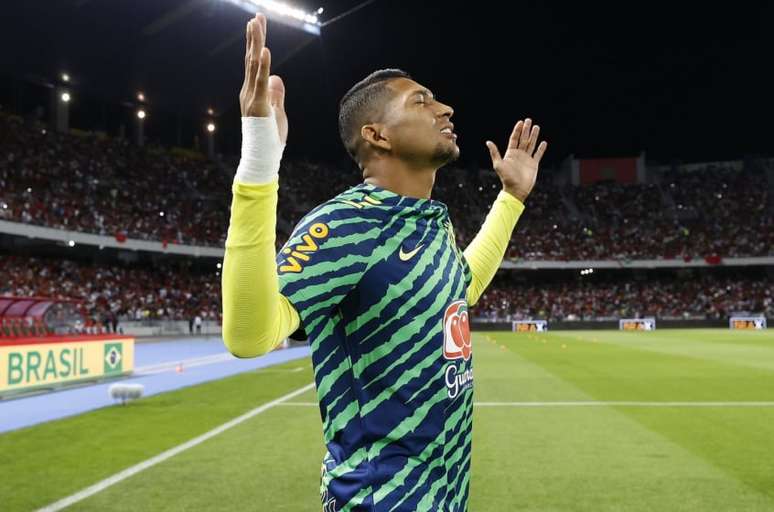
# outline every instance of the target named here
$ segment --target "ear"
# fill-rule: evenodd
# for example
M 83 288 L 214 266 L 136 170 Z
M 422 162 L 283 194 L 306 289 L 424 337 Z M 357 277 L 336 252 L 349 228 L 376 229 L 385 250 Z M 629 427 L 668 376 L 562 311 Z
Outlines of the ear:
M 385 135 L 383 125 L 378 123 L 371 124 L 368 124 L 361 127 L 361 137 L 371 146 L 386 151 L 391 150 L 391 144 L 389 140 Z

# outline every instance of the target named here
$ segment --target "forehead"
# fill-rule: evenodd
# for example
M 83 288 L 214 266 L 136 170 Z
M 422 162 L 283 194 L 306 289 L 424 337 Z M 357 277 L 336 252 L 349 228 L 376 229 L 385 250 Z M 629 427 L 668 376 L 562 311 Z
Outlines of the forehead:
M 413 94 L 423 92 L 432 96 L 432 92 L 429 91 L 428 88 L 410 79 L 401 77 L 390 81 L 388 87 L 395 93 L 396 97 L 404 97 Z

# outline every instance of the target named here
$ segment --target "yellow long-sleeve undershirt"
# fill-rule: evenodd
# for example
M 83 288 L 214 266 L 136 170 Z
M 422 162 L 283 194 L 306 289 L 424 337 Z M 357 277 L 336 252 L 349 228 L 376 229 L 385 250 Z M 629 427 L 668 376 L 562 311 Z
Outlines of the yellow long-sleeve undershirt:
M 524 204 L 508 192 L 501 191 L 498 195 L 478 233 L 464 251 L 464 255 L 470 267 L 472 275 L 472 280 L 467 290 L 467 301 L 470 306 L 475 305 L 494 276 L 502 261 L 514 228 L 524 209 Z
M 223 337 L 228 350 L 238 357 L 255 357 L 271 351 L 278 343 L 300 327 L 300 317 L 287 298 L 280 293 L 275 260 L 275 241 L 278 181 L 262 185 L 248 185 L 235 182 L 232 188 L 231 218 L 226 243 L 222 274 Z
M 288 299 L 280 293 L 275 260 L 275 239 L 278 181 L 261 185 L 251 185 L 235 182 L 232 188 L 233 195 L 231 213 L 222 272 L 223 337 L 228 350 L 238 357 L 255 357 L 269 352 L 301 325 L 300 316 Z M 467 290 L 467 302 L 472 305 L 476 303 L 499 267 L 516 223 L 524 208 L 520 201 L 504 191 L 499 194 L 479 232 L 464 252 L 472 273 L 472 281 Z

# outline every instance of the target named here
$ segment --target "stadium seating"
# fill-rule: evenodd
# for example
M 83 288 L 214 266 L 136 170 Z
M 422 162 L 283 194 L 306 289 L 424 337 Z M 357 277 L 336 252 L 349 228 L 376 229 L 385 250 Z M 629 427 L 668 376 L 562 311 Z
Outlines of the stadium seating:
M 220 319 L 220 279 L 214 268 L 212 273 L 194 272 L 182 264 L 157 264 L 152 267 L 128 267 L 121 265 L 100 265 L 53 258 L 28 258 L 3 255 L 0 259 L 0 295 L 25 296 L 42 296 L 60 299 L 71 298 L 83 300 L 87 316 L 85 333 L 96 334 L 102 331 L 114 314 L 125 320 L 164 319 L 187 319 L 199 314 L 205 319 Z M 35 334 L 40 329 L 32 325 L 29 329 L 24 328 L 17 319 L 3 319 L 2 329 L 7 337 Z
M 195 245 L 222 246 L 226 234 L 231 179 L 237 162 L 214 162 L 182 155 L 159 147 L 136 148 L 122 139 L 55 134 L 38 125 L 25 125 L 19 118 L 0 114 L 0 219 L 113 236 L 120 240 L 134 238 Z M 679 258 L 687 259 L 774 255 L 774 219 L 764 177 L 753 168 L 742 172 L 709 166 L 689 173 L 678 170 L 654 176 L 654 183 L 635 185 L 604 183 L 581 187 L 554 185 L 546 169 L 528 201 L 528 207 L 506 254 L 510 259 L 547 260 Z M 278 245 L 283 243 L 302 214 L 361 179 L 353 164 L 327 165 L 305 161 L 283 161 L 278 220 Z M 448 204 L 458 241 L 463 247 L 473 238 L 500 186 L 491 170 L 471 171 L 452 167 L 440 170 L 433 197 Z M 310 175 L 326 187 L 310 186 Z
M 606 278 L 575 279 L 565 276 L 558 280 L 525 280 L 519 273 L 500 273 L 473 310 L 477 318 L 488 320 L 511 320 L 531 317 L 551 320 L 576 320 L 609 319 L 639 315 L 673 319 L 692 318 L 723 319 L 735 311 L 752 311 L 774 317 L 774 278 L 749 273 L 717 275 L 706 271 L 682 278 L 672 273 L 642 280 L 613 273 Z M 202 272 L 177 264 L 155 264 L 153 268 L 84 263 L 62 259 L 3 257 L 0 261 L 0 275 L 4 276 L 0 289 L 0 295 L 37 296 L 84 299 L 89 319 L 85 332 L 98 333 L 112 313 L 125 320 L 160 319 L 183 320 L 199 314 L 205 319 L 220 319 L 220 278 L 217 272 Z M 29 328 L 4 320 L 2 328 L 6 337 L 28 335 Z
M 724 319 L 735 312 L 756 312 L 774 318 L 774 277 L 749 273 L 719 275 L 705 270 L 698 273 L 681 277 L 672 273 L 640 279 L 627 278 L 612 271 L 606 278 L 564 279 L 557 281 L 523 282 L 523 276 L 511 273 L 500 273 L 481 298 L 474 311 L 478 319 L 501 320 L 516 320 L 526 318 L 539 318 L 551 321 L 612 319 L 650 316 L 666 319 Z
M 137 148 L 126 141 L 95 135 L 58 134 L 14 116 L 0 113 L 0 219 L 111 236 L 120 241 L 132 238 L 205 246 L 222 246 L 225 240 L 231 181 L 237 161 L 210 161 L 160 147 Z M 675 167 L 666 172 L 652 172 L 649 183 L 625 185 L 607 182 L 579 187 L 558 184 L 548 169 L 541 176 L 506 253 L 509 259 L 568 261 L 598 259 L 703 258 L 712 263 L 729 256 L 761 256 L 774 254 L 774 217 L 765 179 L 753 165 L 741 171 L 710 164 L 690 172 Z M 520 281 L 512 274 L 500 273 L 475 310 L 479 318 L 508 320 L 532 316 L 553 320 L 610 318 L 640 314 L 674 318 L 689 316 L 719 318 L 736 310 L 754 310 L 774 316 L 771 278 L 728 276 L 718 279 L 707 274 L 676 282 L 673 277 L 648 279 L 584 280 L 569 279 L 538 284 Z M 4 255 L 0 260 L 0 294 L 83 298 L 89 316 L 85 331 L 96 332 L 115 315 L 125 319 L 188 319 L 198 313 L 204 318 L 220 319 L 219 276 L 215 269 L 206 272 L 182 262 L 139 267 Z M 313 207 L 360 181 L 359 171 L 349 163 L 338 165 L 287 159 L 283 162 L 278 219 L 278 247 L 286 240 L 296 222 Z M 493 171 L 450 167 L 440 170 L 433 197 L 448 204 L 459 245 L 465 246 L 473 238 L 501 186 Z M 45 326 L 25 324 L 17 319 L 2 319 L 1 336 L 46 335 Z M 326 187 L 310 186 L 310 175 Z

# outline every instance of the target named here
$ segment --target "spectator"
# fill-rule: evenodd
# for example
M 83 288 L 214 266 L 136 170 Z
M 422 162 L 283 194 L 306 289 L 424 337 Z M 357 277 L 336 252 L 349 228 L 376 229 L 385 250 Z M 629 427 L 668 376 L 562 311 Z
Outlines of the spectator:
M 500 272 L 472 311 L 477 318 L 487 320 L 511 320 L 531 317 L 552 320 L 584 319 L 588 320 L 638 316 L 655 316 L 661 318 L 699 318 L 722 319 L 734 312 L 747 311 L 774 317 L 774 278 L 750 273 L 733 273 L 704 270 L 683 278 L 677 278 L 675 273 L 652 275 L 645 279 L 635 279 L 625 274 L 611 272 L 608 278 L 568 278 L 555 281 L 538 280 L 526 281 L 522 272 Z M 198 273 L 182 265 L 157 264 L 152 268 L 127 267 L 120 265 L 95 265 L 59 259 L 45 259 L 4 256 L 0 258 L 0 295 L 37 296 L 80 299 L 84 301 L 87 315 L 95 319 L 107 314 L 113 332 L 118 332 L 118 318 L 188 320 L 190 333 L 201 334 L 204 319 L 220 321 L 219 277 L 212 273 Z
M 116 316 L 114 332 L 118 329 L 119 318 L 130 320 L 161 319 L 177 320 L 189 318 L 192 308 L 217 320 L 220 314 L 220 280 L 215 274 L 198 272 L 184 263 L 156 264 L 151 268 L 116 265 L 97 265 L 61 259 L 30 258 L 2 255 L 0 259 L 0 295 L 29 296 L 42 296 L 58 298 L 74 298 L 84 300 L 87 316 L 100 319 L 107 314 Z M 100 322 L 106 325 L 107 320 Z
M 774 278 L 763 276 L 737 275 L 719 276 L 711 272 L 705 271 L 684 279 L 676 279 L 674 275 L 664 276 L 653 276 L 643 280 L 636 280 L 613 274 L 608 279 L 578 280 L 571 279 L 552 282 L 526 283 L 518 281 L 519 275 L 512 273 L 502 273 L 497 276 L 473 310 L 473 314 L 480 319 L 497 320 L 514 320 L 528 318 L 555 320 L 593 320 L 648 316 L 672 319 L 694 318 L 711 319 L 723 319 L 735 312 L 743 311 L 761 313 L 774 318 Z
M 112 236 L 119 240 L 138 238 L 169 243 L 222 246 L 225 239 L 232 177 L 237 162 L 215 163 L 156 147 L 137 148 L 120 139 L 62 134 L 24 125 L 20 120 L 0 113 L 0 215 L 1 219 Z M 742 171 L 710 164 L 698 170 L 653 171 L 655 183 L 631 185 L 603 183 L 583 187 L 553 186 L 548 168 L 543 171 L 506 254 L 509 259 L 544 260 L 698 258 L 774 255 L 774 221 L 764 174 L 753 166 Z M 284 160 L 281 172 L 277 242 L 281 245 L 304 213 L 337 193 L 362 181 L 358 170 L 350 164 L 335 166 L 302 160 Z M 440 170 L 432 196 L 448 204 L 458 243 L 464 248 L 476 233 L 501 186 L 492 170 L 476 172 L 451 167 Z M 310 174 L 326 187 L 309 186 Z

